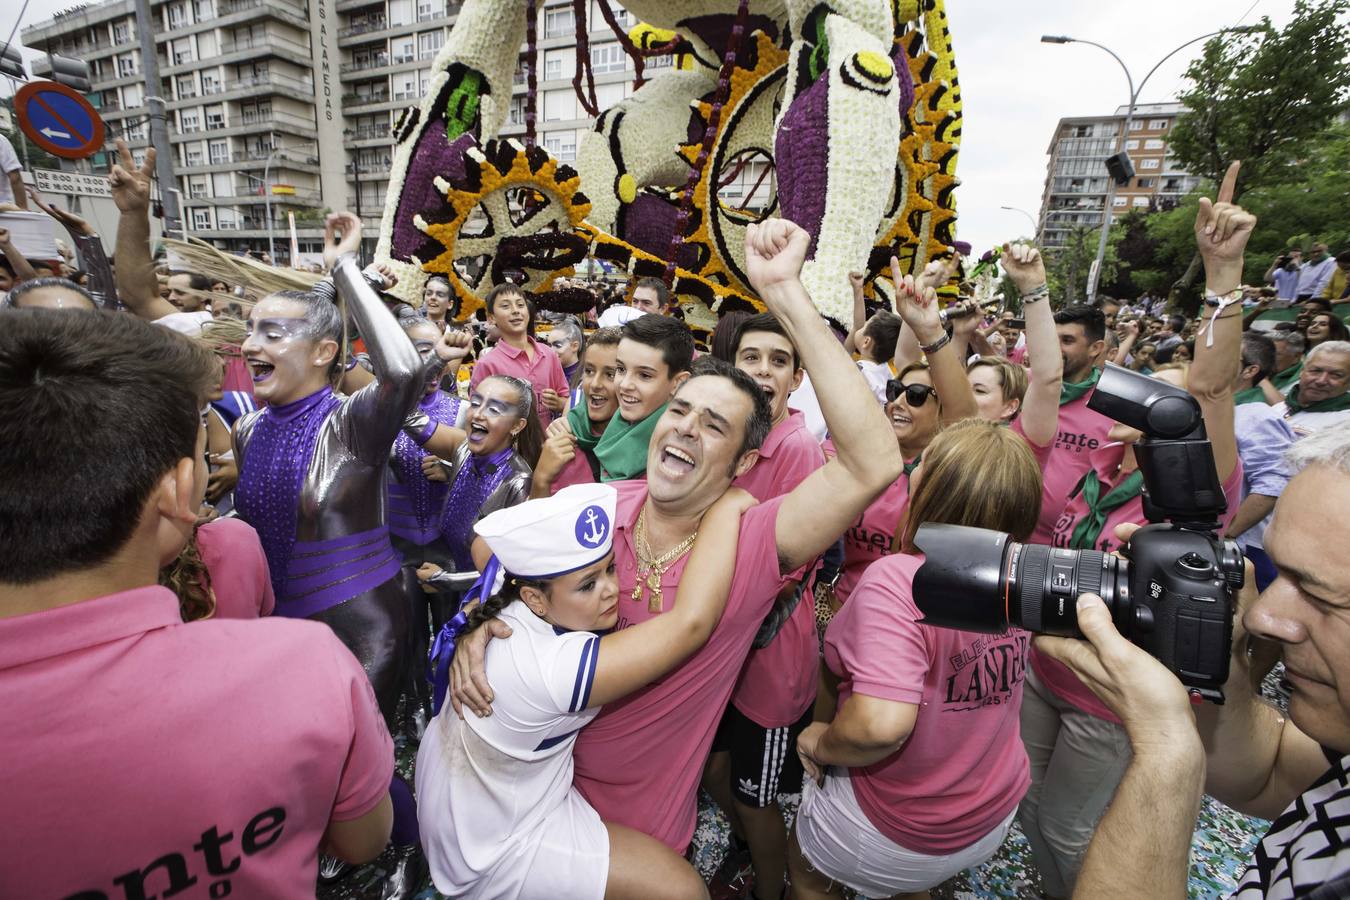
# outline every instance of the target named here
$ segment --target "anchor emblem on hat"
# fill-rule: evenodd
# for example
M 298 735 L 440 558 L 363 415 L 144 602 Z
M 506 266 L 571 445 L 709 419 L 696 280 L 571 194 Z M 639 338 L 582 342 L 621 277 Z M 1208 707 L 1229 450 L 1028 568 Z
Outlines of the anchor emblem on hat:
M 582 544 L 592 547 L 599 546 L 605 538 L 608 532 L 608 518 L 603 510 L 597 506 L 590 506 L 582 512 L 577 521 L 575 532 L 577 538 Z

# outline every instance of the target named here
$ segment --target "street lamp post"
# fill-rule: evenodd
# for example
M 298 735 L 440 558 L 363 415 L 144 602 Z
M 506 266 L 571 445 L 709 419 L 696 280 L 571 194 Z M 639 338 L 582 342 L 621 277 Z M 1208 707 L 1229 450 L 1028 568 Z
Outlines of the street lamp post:
M 275 133 L 272 137 L 273 146 L 266 159 L 265 163 L 263 181 L 263 188 L 265 200 L 265 214 L 267 219 L 268 241 L 268 256 L 275 264 L 274 237 L 274 224 L 271 206 L 270 166 L 275 155 L 283 148 L 275 142 Z
M 1032 227 L 1032 237 L 1038 244 L 1040 238 L 1039 234 L 1040 228 L 1038 221 L 1031 213 L 1024 209 L 1012 206 L 1003 205 L 999 208 L 1003 210 L 1017 212 L 1025 216 L 1028 220 Z
M 1225 28 L 1190 39 L 1169 52 L 1156 63 L 1136 86 L 1128 67 L 1116 53 L 1104 45 L 1096 42 L 1062 35 L 1043 35 L 1040 42 L 1056 44 L 1081 43 L 1098 48 L 1109 54 L 1120 66 L 1126 77 L 1129 91 L 1129 100 L 1124 123 L 1115 151 L 1119 152 L 1124 148 L 1133 119 L 1135 107 L 1145 85 L 1161 65 L 1181 50 L 1199 41 L 1208 39 L 1224 33 L 1250 33 L 1261 30 L 1261 26 L 1236 26 Z M 1102 220 L 1096 257 L 1087 281 L 1086 299 L 1089 303 L 1093 301 L 1100 272 L 1104 260 L 1117 182 L 1108 172 L 1108 190 L 1102 213 Z
M 182 238 L 185 243 L 188 241 L 188 219 L 187 212 L 183 203 L 183 195 L 181 190 L 177 188 L 168 188 L 167 191 L 175 195 L 178 202 L 178 208 L 180 211 L 180 222 Z

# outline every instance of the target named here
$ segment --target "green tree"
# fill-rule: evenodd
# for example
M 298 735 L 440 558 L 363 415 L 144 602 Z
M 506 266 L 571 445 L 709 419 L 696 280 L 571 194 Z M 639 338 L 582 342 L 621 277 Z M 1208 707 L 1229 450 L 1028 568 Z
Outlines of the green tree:
M 1350 9 L 1350 0 L 1296 0 L 1293 19 L 1279 32 L 1263 17 L 1261 31 L 1250 34 L 1225 33 L 1207 42 L 1202 53 L 1185 71 L 1190 86 L 1177 96 L 1189 111 L 1179 118 L 1169 137 L 1169 150 L 1183 168 L 1217 184 L 1231 160 L 1243 161 L 1235 199 L 1258 187 L 1290 181 L 1308 151 L 1308 143 L 1322 133 L 1344 109 L 1350 88 L 1350 28 L 1343 20 Z M 1180 292 L 1187 289 L 1199 271 L 1199 255 L 1193 253 L 1188 267 L 1173 287 Z
M 1092 226 L 1079 226 L 1070 231 L 1063 246 L 1047 251 L 1047 281 L 1053 305 L 1060 307 L 1082 303 L 1090 270 L 1096 256 L 1099 228 Z M 1109 243 L 1098 282 L 1109 283 L 1114 280 L 1118 262 L 1114 248 Z

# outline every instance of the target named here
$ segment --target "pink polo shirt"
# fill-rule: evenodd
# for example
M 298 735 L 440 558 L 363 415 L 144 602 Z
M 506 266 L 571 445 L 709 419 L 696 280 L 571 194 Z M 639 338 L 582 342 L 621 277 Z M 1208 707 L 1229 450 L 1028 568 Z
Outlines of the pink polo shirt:
M 267 563 L 257 532 L 251 525 L 238 518 L 227 517 L 217 519 L 197 529 L 197 544 L 200 555 L 209 575 L 216 602 L 213 618 L 254 619 L 273 614 L 275 600 Z
M 782 499 L 777 497 L 748 511 L 742 518 L 732 584 L 724 614 L 707 644 L 660 680 L 605 707 L 592 723 L 582 730 L 574 749 L 574 785 L 604 820 L 638 829 L 683 854 L 694 832 L 697 792 L 711 743 L 752 642 L 783 581 L 765 575 L 779 571 L 775 525 Z M 646 593 L 636 602 L 630 599 L 636 580 L 636 555 L 631 533 L 648 492 L 645 481 L 611 482 L 618 491 L 614 543 L 620 594 L 619 629 L 651 619 Z M 661 580 L 665 609 L 676 600 L 679 581 L 689 555 L 672 564 Z
M 1060 699 L 1089 714 L 1119 724 L 1120 720 L 1076 675 L 1061 663 L 1033 649 L 1032 666 L 1041 682 Z M 1141 496 L 1136 496 L 1108 514 L 1095 548 L 1108 553 L 1118 551 L 1120 547 L 1114 529 L 1121 524 L 1149 524 L 1144 514 Z M 1068 547 L 1074 528 L 1087 513 L 1087 506 L 1075 484 L 1071 489 L 1075 492 L 1057 521 L 1051 543 L 1057 547 Z M 1102 482 L 1103 495 L 1119 477 L 1117 470 L 1123 457 L 1124 445 L 1112 444 L 1093 451 L 1092 464 Z M 1243 476 L 1240 460 L 1222 486 L 1227 503 L 1227 511 L 1221 520 L 1221 528 L 1225 528 L 1235 513 L 1240 502 Z
M 370 811 L 388 792 L 393 766 L 393 746 L 362 668 L 326 625 L 290 619 L 182 623 L 174 594 L 156 585 L 0 621 L 0 795 L 5 798 L 0 824 L 0 893 L 15 897 L 111 896 L 313 897 L 319 843 L 330 820 L 355 820 Z
M 855 694 L 918 706 L 917 720 L 909 737 L 898 751 L 871 766 L 848 768 L 849 780 L 861 810 L 876 829 L 902 847 L 924 854 L 947 855 L 969 846 L 998 826 L 1018 805 L 1030 782 L 1028 762 L 1019 734 L 1019 718 L 1029 634 L 1016 628 L 997 636 L 926 626 L 912 596 L 913 576 L 923 562 L 922 556 L 896 553 L 872 565 L 827 629 L 824 654 L 828 668 L 840 678 L 839 705 Z
M 764 728 L 781 728 L 795 723 L 814 702 L 817 688 L 818 657 L 813 598 L 809 595 L 809 577 L 806 592 L 768 647 L 751 650 L 734 692 L 731 703 L 745 716 Z M 821 448 L 807 428 L 805 415 L 793 410 L 788 418 L 773 428 L 761 448 L 759 458 L 750 471 L 736 480 L 735 485 L 748 491 L 761 502 L 788 493 L 825 462 Z M 767 577 L 777 577 L 774 569 Z
M 834 587 L 836 599 L 841 604 L 845 603 L 869 565 L 882 557 L 890 554 L 893 540 L 909 502 L 909 476 L 902 473 L 849 527 L 844 534 L 844 561 Z M 836 456 L 833 440 L 827 440 L 822 447 L 827 458 Z
M 538 400 L 544 389 L 552 389 L 566 398 L 571 391 L 556 352 L 546 344 L 533 339 L 534 359 L 530 360 L 525 352 L 502 341 L 496 343 L 491 353 L 487 353 L 474 365 L 470 381 L 470 390 L 476 387 L 480 381 L 491 375 L 505 375 L 518 378 L 532 385 L 536 396 L 535 404 L 542 426 L 546 428 L 553 420 L 554 414 Z
M 595 483 L 596 479 L 585 454 L 579 447 L 573 459 L 562 468 L 552 485 L 551 492 L 555 493 L 565 487 L 577 484 L 584 484 Z
M 1108 432 L 1116 422 L 1086 407 L 1091 391 L 1082 397 L 1059 407 L 1058 430 L 1049 459 L 1043 466 L 1043 486 L 1041 510 L 1036 529 L 1031 538 L 1032 543 L 1049 543 L 1055 524 L 1067 501 L 1069 494 L 1090 466 L 1090 451 L 1106 445 Z M 1021 435 L 1020 421 L 1014 421 L 1012 428 Z

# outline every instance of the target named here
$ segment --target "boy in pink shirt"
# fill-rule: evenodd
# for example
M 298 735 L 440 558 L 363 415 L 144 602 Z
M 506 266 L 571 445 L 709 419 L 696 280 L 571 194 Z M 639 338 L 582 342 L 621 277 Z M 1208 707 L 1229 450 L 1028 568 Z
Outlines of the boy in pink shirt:
M 534 316 L 529 302 L 515 284 L 505 283 L 493 288 L 485 299 L 488 322 L 499 330 L 500 338 L 491 352 L 485 354 L 474 366 L 471 377 L 470 390 L 486 377 L 493 375 L 508 375 L 529 383 L 539 399 L 538 410 L 541 426 L 547 428 L 553 419 L 566 411 L 570 390 L 557 354 L 550 346 L 534 338 L 532 331 Z
M 899 453 L 890 425 L 848 356 L 829 332 L 798 279 L 810 242 L 808 234 L 788 221 L 774 220 L 749 227 L 747 253 L 751 283 L 783 326 L 818 388 L 825 416 L 837 436 L 838 456 L 785 495 L 760 505 L 743 516 L 736 565 L 725 612 L 708 644 L 664 679 L 607 707 L 581 734 L 575 747 L 575 785 L 603 818 L 641 830 L 683 853 L 694 831 L 697 791 L 705 757 L 755 633 L 778 593 L 784 576 L 814 560 L 900 471 Z M 618 482 L 615 551 L 620 590 L 620 627 L 656 616 L 673 598 L 691 539 L 706 508 L 752 466 L 772 424 L 763 389 L 744 373 L 708 356 L 699 360 L 656 423 L 648 448 L 645 482 Z M 484 628 L 457 644 L 452 697 L 478 715 L 490 710 L 490 692 L 481 689 Z
M 8 426 L 0 462 L 0 611 L 0 786 L 6 809 L 0 820 L 0 884 L 6 896 L 170 896 L 193 888 L 203 896 L 312 896 L 319 847 L 351 862 L 365 862 L 381 852 L 390 835 L 392 746 L 366 675 L 348 650 L 321 624 L 286 620 L 182 622 L 176 596 L 155 584 L 161 565 L 177 556 L 191 533 L 206 485 L 205 432 L 199 412 L 217 365 L 208 353 L 180 336 L 123 314 L 32 311 L 4 313 L 0 335 L 0 411 Z

